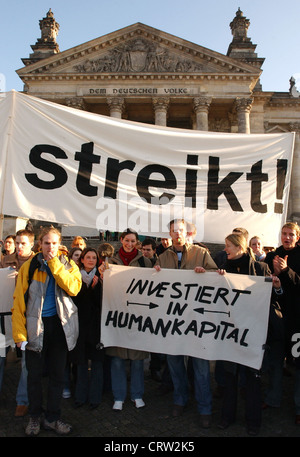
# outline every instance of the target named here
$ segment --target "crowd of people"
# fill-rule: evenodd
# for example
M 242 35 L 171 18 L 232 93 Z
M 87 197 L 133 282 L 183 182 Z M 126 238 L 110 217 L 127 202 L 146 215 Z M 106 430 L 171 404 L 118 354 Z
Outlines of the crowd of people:
M 296 223 L 285 223 L 281 230 L 281 245 L 275 249 L 265 249 L 261 239 L 257 235 L 250 237 L 246 229 L 237 226 L 225 239 L 224 249 L 212 256 L 205 245 L 196 242 L 194 228 L 182 219 L 170 221 L 169 238 L 162 238 L 159 244 L 152 238 L 147 237 L 140 242 L 136 231 L 127 228 L 120 236 L 120 248 L 116 251 L 112 244 L 102 240 L 98 248 L 89 247 L 81 236 L 75 237 L 69 249 L 62 244 L 61 232 L 51 226 L 43 228 L 36 243 L 33 231 L 27 228 L 7 237 L 3 243 L 0 268 L 14 268 L 16 279 L 11 316 L 1 316 L 0 395 L 3 380 L 6 355 L 12 343 L 5 331 L 4 318 L 11 320 L 13 341 L 21 361 L 21 371 L 16 396 L 16 416 L 30 415 L 25 431 L 27 436 L 37 436 L 42 427 L 64 435 L 71 432 L 72 426 L 61 419 L 61 399 L 74 396 L 74 407 L 79 408 L 87 403 L 91 409 L 99 407 L 104 389 L 111 390 L 113 397 L 113 411 L 122 412 L 128 393 L 136 408 L 144 408 L 144 361 L 149 358 L 151 377 L 160 381 L 162 393 L 173 391 L 173 417 L 182 415 L 193 391 L 202 428 L 211 427 L 212 402 L 210 361 L 195 357 L 176 355 L 161 354 L 118 347 L 104 347 L 101 343 L 101 315 L 104 272 L 111 264 L 157 269 L 189 269 L 201 274 L 211 270 L 221 275 L 229 273 L 271 277 L 273 283 L 267 337 L 262 368 L 258 370 L 237 363 L 216 360 L 214 375 L 218 392 L 223 397 L 218 428 L 225 429 L 235 422 L 239 387 L 243 387 L 245 402 L 245 421 L 249 435 L 257 435 L 260 431 L 263 408 L 281 406 L 283 369 L 285 361 L 292 361 L 295 367 L 295 424 L 300 426 L 300 362 L 292 350 L 293 335 L 300 332 L 299 280 L 300 276 L 300 230 Z M 263 397 L 261 382 L 262 371 L 268 372 L 268 387 Z M 43 376 L 46 371 L 48 378 L 47 397 L 43 406 Z

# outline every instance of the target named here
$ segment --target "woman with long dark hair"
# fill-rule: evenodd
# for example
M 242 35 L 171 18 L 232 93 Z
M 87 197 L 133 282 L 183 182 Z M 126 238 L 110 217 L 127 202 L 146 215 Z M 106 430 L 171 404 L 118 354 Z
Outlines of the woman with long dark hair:
M 100 403 L 102 398 L 103 382 L 103 370 L 104 350 L 100 348 L 100 326 L 102 291 L 102 284 L 98 270 L 99 262 L 97 251 L 92 248 L 85 248 L 81 253 L 79 266 L 82 278 L 82 286 L 80 291 L 74 299 L 78 309 L 79 327 L 79 335 L 76 346 L 71 355 L 71 360 L 76 363 L 77 369 L 77 375 L 75 391 L 75 406 L 79 407 L 88 402 L 91 409 L 96 408 Z M 89 370 L 89 361 L 91 365 Z
M 130 362 L 130 391 L 131 399 L 138 409 L 146 405 L 143 400 L 144 388 L 144 360 L 149 356 L 148 352 L 118 347 L 110 347 L 106 349 L 106 354 L 111 355 L 111 378 L 114 401 L 113 409 L 117 411 L 122 410 L 127 393 L 126 361 Z M 131 229 L 128 229 L 120 235 L 121 246 L 119 250 L 115 255 L 108 259 L 108 263 L 120 265 L 139 267 L 152 267 L 151 261 L 143 256 L 141 252 L 136 248 L 138 240 L 138 233 Z M 103 263 L 100 268 L 105 269 L 105 265 Z

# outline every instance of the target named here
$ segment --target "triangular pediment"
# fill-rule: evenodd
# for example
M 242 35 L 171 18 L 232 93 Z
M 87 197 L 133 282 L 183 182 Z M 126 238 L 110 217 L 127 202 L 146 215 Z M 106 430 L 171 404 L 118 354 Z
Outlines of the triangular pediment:
M 275 126 L 266 129 L 266 133 L 289 133 L 290 131 L 290 130 L 278 124 L 275 125 Z
M 17 71 L 20 77 L 32 75 L 43 75 L 114 74 L 124 75 L 141 73 L 150 74 L 156 73 L 197 74 L 242 74 L 255 77 L 259 76 L 261 71 L 253 66 L 233 59 L 214 51 L 140 23 L 132 25 L 69 49 L 26 66 Z

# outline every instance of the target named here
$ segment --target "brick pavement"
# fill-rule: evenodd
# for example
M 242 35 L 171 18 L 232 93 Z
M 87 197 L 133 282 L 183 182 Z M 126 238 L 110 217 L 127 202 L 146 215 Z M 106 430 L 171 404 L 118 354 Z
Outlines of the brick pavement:
M 167 438 L 174 439 L 182 438 L 190 440 L 205 437 L 247 437 L 244 422 L 244 413 L 243 402 L 240 397 L 237 422 L 225 431 L 221 431 L 217 427 L 220 415 L 221 399 L 213 399 L 212 428 L 204 430 L 200 427 L 195 402 L 191 400 L 182 417 L 173 418 L 171 414 L 172 408 L 172 393 L 162 396 L 158 396 L 158 383 L 150 378 L 147 371 L 145 373 L 145 408 L 137 410 L 128 398 L 121 413 L 112 410 L 113 399 L 110 392 L 105 392 L 100 406 L 94 410 L 89 410 L 88 405 L 75 409 L 73 398 L 62 400 L 62 418 L 73 425 L 73 431 L 70 437 L 105 437 L 106 441 L 115 438 L 125 437 L 130 440 L 139 437 L 155 438 L 163 440 Z M 3 386 L 0 396 L 0 437 L 24 437 L 24 427 L 29 417 L 19 418 L 14 417 L 15 406 L 15 397 L 20 370 L 20 361 L 12 357 L 6 364 Z M 293 377 L 284 376 L 284 395 L 282 407 L 278 409 L 270 408 L 263 412 L 263 423 L 259 437 L 300 437 L 300 427 L 294 424 L 293 387 Z M 42 430 L 39 436 L 44 437 L 57 437 L 54 432 Z

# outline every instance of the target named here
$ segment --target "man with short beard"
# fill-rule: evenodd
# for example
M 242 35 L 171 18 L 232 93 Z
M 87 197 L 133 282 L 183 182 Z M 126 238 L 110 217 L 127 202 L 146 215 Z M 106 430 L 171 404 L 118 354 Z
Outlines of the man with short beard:
M 217 266 L 206 249 L 197 245 L 188 243 L 187 238 L 187 224 L 185 220 L 181 219 L 176 219 L 171 221 L 169 225 L 172 242 L 172 246 L 159 256 L 154 267 L 159 272 L 161 268 L 193 270 L 197 273 L 205 273 L 205 271 L 217 271 Z M 199 413 L 201 426 L 205 428 L 211 427 L 211 408 L 212 399 L 210 385 L 210 370 L 209 361 L 194 357 L 189 357 L 192 363 L 194 375 L 195 395 Z M 183 355 L 168 355 L 167 359 L 174 387 L 173 398 L 173 417 L 181 416 L 188 400 L 188 379 Z
M 14 253 L 4 256 L 1 261 L 0 268 L 4 268 L 11 267 L 16 269 L 18 272 L 24 262 L 31 258 L 34 254 L 32 250 L 34 243 L 34 233 L 25 229 L 24 230 L 20 230 L 16 233 L 15 244 L 16 248 Z

